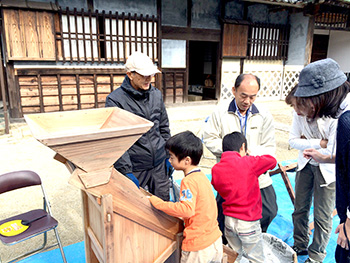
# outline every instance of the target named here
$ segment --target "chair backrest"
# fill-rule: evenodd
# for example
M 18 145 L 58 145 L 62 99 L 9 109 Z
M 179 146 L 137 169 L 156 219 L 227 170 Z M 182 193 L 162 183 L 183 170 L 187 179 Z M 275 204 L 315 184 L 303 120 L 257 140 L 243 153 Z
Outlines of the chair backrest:
M 41 180 L 38 174 L 32 171 L 28 170 L 22 170 L 20 171 L 16 171 L 7 173 L 0 175 L 0 194 L 17 189 L 30 186 L 37 185 L 41 185 Z

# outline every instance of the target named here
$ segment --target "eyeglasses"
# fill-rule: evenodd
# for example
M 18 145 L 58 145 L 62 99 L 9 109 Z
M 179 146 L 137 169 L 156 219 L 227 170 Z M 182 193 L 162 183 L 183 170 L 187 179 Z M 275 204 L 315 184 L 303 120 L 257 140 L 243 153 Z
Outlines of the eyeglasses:
M 135 71 L 130 72 L 133 73 L 134 73 L 141 77 L 145 79 L 154 77 L 156 75 L 154 74 L 146 76 L 142 75 Z

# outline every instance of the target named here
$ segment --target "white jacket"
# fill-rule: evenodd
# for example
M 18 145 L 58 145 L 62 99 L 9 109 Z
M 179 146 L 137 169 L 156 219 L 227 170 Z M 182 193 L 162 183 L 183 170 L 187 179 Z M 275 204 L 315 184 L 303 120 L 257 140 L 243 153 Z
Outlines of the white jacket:
M 222 153 L 222 140 L 225 135 L 236 131 L 241 132 L 240 121 L 234 101 L 234 100 L 230 101 L 225 101 L 219 104 L 210 117 L 204 126 L 203 137 L 203 141 L 205 145 L 217 158 L 219 160 Z M 258 155 L 269 154 L 275 157 L 275 130 L 272 115 L 267 111 L 253 104 L 248 115 L 246 133 L 247 145 L 251 155 Z M 272 184 L 272 180 L 267 172 L 259 177 L 259 185 L 261 189 L 269 186 Z
M 335 143 L 335 137 L 337 125 L 337 120 L 330 118 L 320 118 L 316 120 L 318 128 L 321 134 L 322 138 L 313 138 L 311 130 L 305 116 L 298 116 L 294 110 L 293 115 L 293 120 L 291 129 L 289 137 L 289 143 L 292 148 L 299 150 L 298 161 L 298 171 L 302 170 L 309 161 L 310 159 L 303 158 L 303 150 L 310 148 L 313 148 L 319 151 L 320 153 L 328 155 L 332 153 L 333 146 Z M 322 174 L 325 181 L 325 183 L 320 186 L 326 186 L 331 183 L 335 181 L 335 164 L 327 163 L 320 163 L 319 166 Z M 321 148 L 320 143 L 321 139 L 328 139 L 327 148 Z M 307 139 L 301 139 L 302 134 Z

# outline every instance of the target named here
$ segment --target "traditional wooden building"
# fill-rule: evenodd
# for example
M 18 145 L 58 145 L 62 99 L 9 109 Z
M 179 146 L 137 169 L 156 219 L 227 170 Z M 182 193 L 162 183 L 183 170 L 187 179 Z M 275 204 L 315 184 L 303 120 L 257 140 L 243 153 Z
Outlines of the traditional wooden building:
M 125 75 L 124 64 L 130 53 L 136 50 L 147 53 L 163 72 L 154 79 L 155 86 L 161 90 L 166 104 L 183 103 L 191 101 L 216 100 L 230 98 L 234 79 L 240 72 L 250 72 L 259 76 L 263 82 L 259 97 L 271 99 L 283 99 L 286 94 L 296 83 L 301 68 L 312 60 L 331 56 L 338 61 L 345 72 L 350 72 L 350 60 L 345 58 L 350 55 L 349 39 L 349 1 L 309 0 L 305 1 L 291 0 L 135 0 L 54 0 L 1 0 L 1 55 L 3 62 L 1 77 L 3 101 L 7 101 L 7 107 L 11 117 L 20 117 L 28 113 L 71 110 L 104 107 L 106 96 L 113 90 L 119 87 Z

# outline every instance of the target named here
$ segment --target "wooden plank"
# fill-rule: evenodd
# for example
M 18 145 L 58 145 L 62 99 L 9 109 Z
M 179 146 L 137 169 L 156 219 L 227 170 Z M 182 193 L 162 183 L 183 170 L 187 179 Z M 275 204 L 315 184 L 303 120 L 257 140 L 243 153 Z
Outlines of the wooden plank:
M 111 168 L 104 168 L 106 169 L 97 170 L 87 173 L 79 169 L 77 169 L 73 172 L 76 172 L 79 178 L 80 178 L 86 189 L 93 187 L 94 187 L 108 183 L 110 179 L 111 175 Z
M 297 162 L 284 166 L 285 171 L 288 171 L 296 168 L 297 166 Z M 283 171 L 280 167 L 277 169 L 269 172 L 269 175 L 272 176 L 276 174 L 278 174 L 283 172 Z
M 19 10 L 19 14 L 20 22 L 23 26 L 19 29 L 23 32 L 20 34 L 24 36 L 23 40 L 25 44 L 25 48 L 26 52 L 25 57 L 29 58 L 38 59 L 40 58 L 39 53 L 39 40 L 37 28 L 36 17 L 36 12 L 25 11 Z
M 227 262 L 230 263 L 234 263 L 237 257 L 238 257 L 238 253 L 229 247 L 225 245 L 223 245 L 223 253 L 227 255 Z
M 89 237 L 90 243 L 91 248 L 97 258 L 99 262 L 103 263 L 107 263 L 104 259 L 103 252 L 103 248 L 99 242 L 98 239 L 95 234 L 91 229 L 92 228 L 87 228 L 87 232 Z
M 89 225 L 89 214 L 90 210 L 89 209 L 88 194 L 81 190 L 83 209 L 83 220 L 84 224 L 85 248 L 86 262 L 89 263 L 98 263 L 97 258 L 94 259 L 91 246 L 90 238 L 88 233 Z
M 295 197 L 295 193 L 293 188 L 291 184 L 288 176 L 286 172 L 286 168 L 284 167 L 279 163 L 278 164 L 278 165 L 282 172 L 281 171 L 281 175 L 287 189 L 289 195 L 294 206 Z
M 247 51 L 248 31 L 249 27 L 250 26 L 246 25 L 224 24 L 223 37 L 223 57 L 244 57 L 247 55 Z
M 55 55 L 56 46 L 55 48 L 54 27 L 54 14 L 46 12 L 38 12 L 36 13 L 37 19 L 38 40 L 39 56 L 41 58 L 55 60 L 56 54 Z
M 167 260 L 177 248 L 177 242 L 175 241 L 173 241 L 170 246 L 168 246 L 166 250 L 157 258 L 152 262 L 155 263 L 161 263 L 165 262 L 166 258 Z
M 103 245 L 103 249 L 104 259 L 106 263 L 111 262 L 116 262 L 115 257 L 115 241 L 114 220 L 113 203 L 112 194 L 102 195 L 101 202 L 102 214 L 104 230 L 104 236 L 102 244 Z
M 6 40 L 7 55 L 9 60 L 13 60 L 13 59 L 25 57 L 26 52 L 25 49 L 25 44 L 23 40 L 23 37 L 21 27 L 22 25 L 20 19 L 19 12 L 18 10 L 4 9 L 3 8 L 4 24 L 4 28 Z
M 181 27 L 167 26 L 166 26 L 161 26 L 162 38 L 167 39 L 180 39 L 198 41 L 207 41 L 220 42 L 221 40 L 221 30 L 211 29 L 188 28 Z

